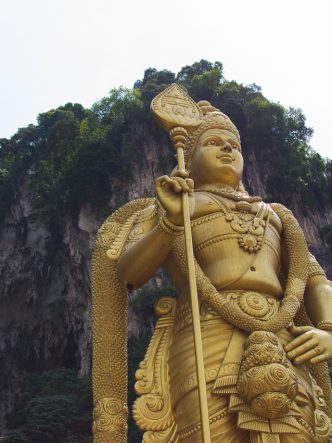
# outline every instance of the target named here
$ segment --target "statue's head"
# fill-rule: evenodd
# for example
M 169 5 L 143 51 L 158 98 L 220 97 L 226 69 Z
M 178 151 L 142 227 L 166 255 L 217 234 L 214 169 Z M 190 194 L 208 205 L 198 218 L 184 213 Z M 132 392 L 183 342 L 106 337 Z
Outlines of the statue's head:
M 233 134 L 237 141 L 239 145 L 241 151 L 240 140 L 240 136 L 238 131 L 236 127 L 233 123 L 228 116 L 223 113 L 218 109 L 212 106 L 209 102 L 204 100 L 197 103 L 203 115 L 200 125 L 196 129 L 189 137 L 188 142 L 186 148 L 186 156 L 187 160 L 191 158 L 194 152 L 197 145 L 198 140 L 201 134 L 207 130 L 212 128 L 225 130 Z
M 211 106 L 209 102 L 202 101 L 197 104 L 201 108 L 203 115 L 202 122 L 189 137 L 185 155 L 186 157 L 186 163 L 191 175 L 195 182 L 195 187 L 199 187 L 203 185 L 215 185 L 222 184 L 232 186 L 235 190 L 242 186 L 241 180 L 243 169 L 243 161 L 241 150 L 240 137 L 236 127 L 227 116 L 217 109 Z
M 203 185 L 224 186 L 230 186 L 234 189 L 244 191 L 241 181 L 243 166 L 243 159 L 241 153 L 240 137 L 237 128 L 227 116 L 206 101 L 195 102 L 182 87 L 174 82 L 151 101 L 151 112 L 161 126 L 170 133 L 175 148 L 177 143 L 182 143 L 183 131 L 188 135 L 187 141 L 184 145 L 186 166 L 195 182 L 195 188 Z M 180 135 L 175 129 L 182 131 Z

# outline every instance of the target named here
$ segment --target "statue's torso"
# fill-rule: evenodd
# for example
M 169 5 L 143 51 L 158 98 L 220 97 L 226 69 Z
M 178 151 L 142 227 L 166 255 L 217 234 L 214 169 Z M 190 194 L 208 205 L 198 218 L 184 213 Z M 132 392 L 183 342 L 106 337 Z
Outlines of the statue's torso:
M 196 207 L 192 219 L 192 237 L 195 257 L 202 269 L 220 293 L 221 297 L 233 296 L 249 300 L 244 296 L 250 293 L 258 298 L 267 296 L 281 299 L 283 292 L 280 281 L 282 224 L 279 218 L 268 205 L 260 202 L 254 203 L 245 211 L 240 212 L 233 201 L 226 200 L 229 211 L 206 194 L 202 195 L 197 194 L 196 199 Z M 205 375 L 210 421 L 211 441 L 222 441 L 247 442 L 251 440 L 245 424 L 242 428 L 236 414 L 228 413 L 231 393 L 237 392 L 231 381 L 232 368 L 241 363 L 244 341 L 238 342 L 237 333 L 245 340 L 248 332 L 238 330 L 204 302 L 200 301 L 200 316 Z M 180 291 L 175 318 L 172 341 L 169 352 L 169 366 L 170 396 L 181 442 L 186 443 L 201 442 L 201 436 L 194 425 L 199 421 L 195 353 L 192 331 L 192 320 L 188 288 L 184 282 L 185 278 L 175 266 L 167 270 Z M 296 374 L 308 388 L 304 394 L 308 406 L 302 407 L 302 417 L 312 430 L 315 425 L 310 399 L 314 403 L 310 376 L 301 368 L 296 368 Z M 262 239 L 257 251 L 244 250 L 243 235 L 250 234 L 249 226 L 253 226 L 255 217 L 262 219 L 263 234 L 248 239 L 254 244 L 255 240 Z M 296 434 L 291 434 L 293 442 L 303 441 L 310 442 L 314 441 L 305 427 Z M 293 338 L 289 331 L 282 329 L 277 336 L 283 346 Z M 224 389 L 221 393 L 214 391 L 219 382 Z M 247 232 L 239 232 L 245 230 L 245 226 L 249 227 Z M 270 306 L 275 306 L 269 301 Z
M 195 211 L 192 217 L 192 234 L 195 257 L 205 273 L 218 290 L 234 290 L 238 289 L 255 290 L 279 298 L 282 294 L 282 287 L 279 279 L 281 258 L 280 234 L 283 229 L 279 218 L 268 206 L 261 202 L 253 203 L 244 210 L 239 211 L 235 201 L 200 192 L 195 194 Z M 187 291 L 185 280 L 171 264 L 168 264 L 168 271 L 182 293 Z M 261 220 L 265 226 L 258 226 L 260 236 L 251 233 L 255 228 L 254 224 Z M 258 249 L 251 252 L 243 248 L 249 245 L 253 245 Z

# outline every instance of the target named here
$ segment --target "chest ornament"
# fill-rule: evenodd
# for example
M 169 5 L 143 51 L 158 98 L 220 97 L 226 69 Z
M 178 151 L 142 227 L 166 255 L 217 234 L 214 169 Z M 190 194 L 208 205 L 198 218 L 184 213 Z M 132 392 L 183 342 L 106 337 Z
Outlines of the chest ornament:
M 229 223 L 231 228 L 235 233 L 239 234 L 238 239 L 239 246 L 245 251 L 249 253 L 257 253 L 261 248 L 263 244 L 266 230 L 268 223 L 269 215 L 270 211 L 268 206 L 262 202 L 256 214 L 251 213 L 252 208 L 251 204 L 255 201 L 248 201 L 248 199 L 235 201 L 235 212 L 223 201 L 210 191 L 209 196 L 215 201 L 225 214 L 225 220 Z
M 241 216 L 241 214 L 237 214 L 233 212 L 227 212 L 225 218 L 229 222 L 233 231 L 240 234 L 238 241 L 241 248 L 250 253 L 257 252 L 260 250 L 262 245 L 266 224 L 265 220 L 264 220 L 258 216 L 256 216 L 249 214 L 245 214 L 245 216 Z

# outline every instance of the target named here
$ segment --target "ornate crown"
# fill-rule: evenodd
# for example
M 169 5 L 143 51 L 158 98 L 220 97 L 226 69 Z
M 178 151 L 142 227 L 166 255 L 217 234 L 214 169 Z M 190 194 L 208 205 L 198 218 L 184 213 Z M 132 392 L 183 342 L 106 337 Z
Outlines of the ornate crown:
M 188 162 L 192 156 L 199 138 L 202 133 L 209 129 L 215 128 L 227 130 L 233 134 L 240 143 L 240 136 L 236 127 L 228 117 L 218 109 L 212 106 L 209 102 L 205 100 L 195 103 L 185 90 L 175 83 L 174 83 L 159 94 L 151 101 L 151 110 L 153 115 L 161 126 L 169 132 L 176 126 L 185 128 L 188 134 L 188 138 L 185 150 L 185 157 Z
M 239 133 L 236 127 L 233 123 L 228 116 L 223 113 L 218 109 L 214 107 L 207 101 L 201 101 L 196 104 L 201 108 L 203 116 L 200 124 L 195 131 L 189 134 L 188 142 L 186 146 L 185 157 L 188 161 L 192 156 L 194 151 L 198 140 L 201 134 L 205 132 L 206 130 L 215 128 L 219 129 L 223 129 L 228 131 L 232 133 L 240 143 L 241 142 Z

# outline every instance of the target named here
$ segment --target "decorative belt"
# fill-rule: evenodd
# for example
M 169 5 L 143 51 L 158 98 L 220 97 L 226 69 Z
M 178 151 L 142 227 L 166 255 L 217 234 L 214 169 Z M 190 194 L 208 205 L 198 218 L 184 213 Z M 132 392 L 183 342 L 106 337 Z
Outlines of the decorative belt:
M 280 301 L 276 300 L 274 297 L 254 291 L 222 291 L 219 296 L 226 297 L 228 301 L 232 304 L 236 304 L 244 313 L 253 317 L 262 320 L 268 320 L 276 314 L 280 305 Z
M 238 290 L 232 291 L 222 291 L 219 293 L 220 297 L 225 297 L 232 304 L 236 305 L 246 314 L 263 321 L 268 320 L 278 312 L 280 301 L 276 300 L 274 297 L 254 291 Z M 175 326 L 176 332 L 192 324 L 192 315 L 189 300 L 182 302 L 179 300 L 177 307 Z M 200 302 L 200 321 L 206 321 L 214 319 L 221 319 L 221 316 L 214 311 L 206 302 Z

